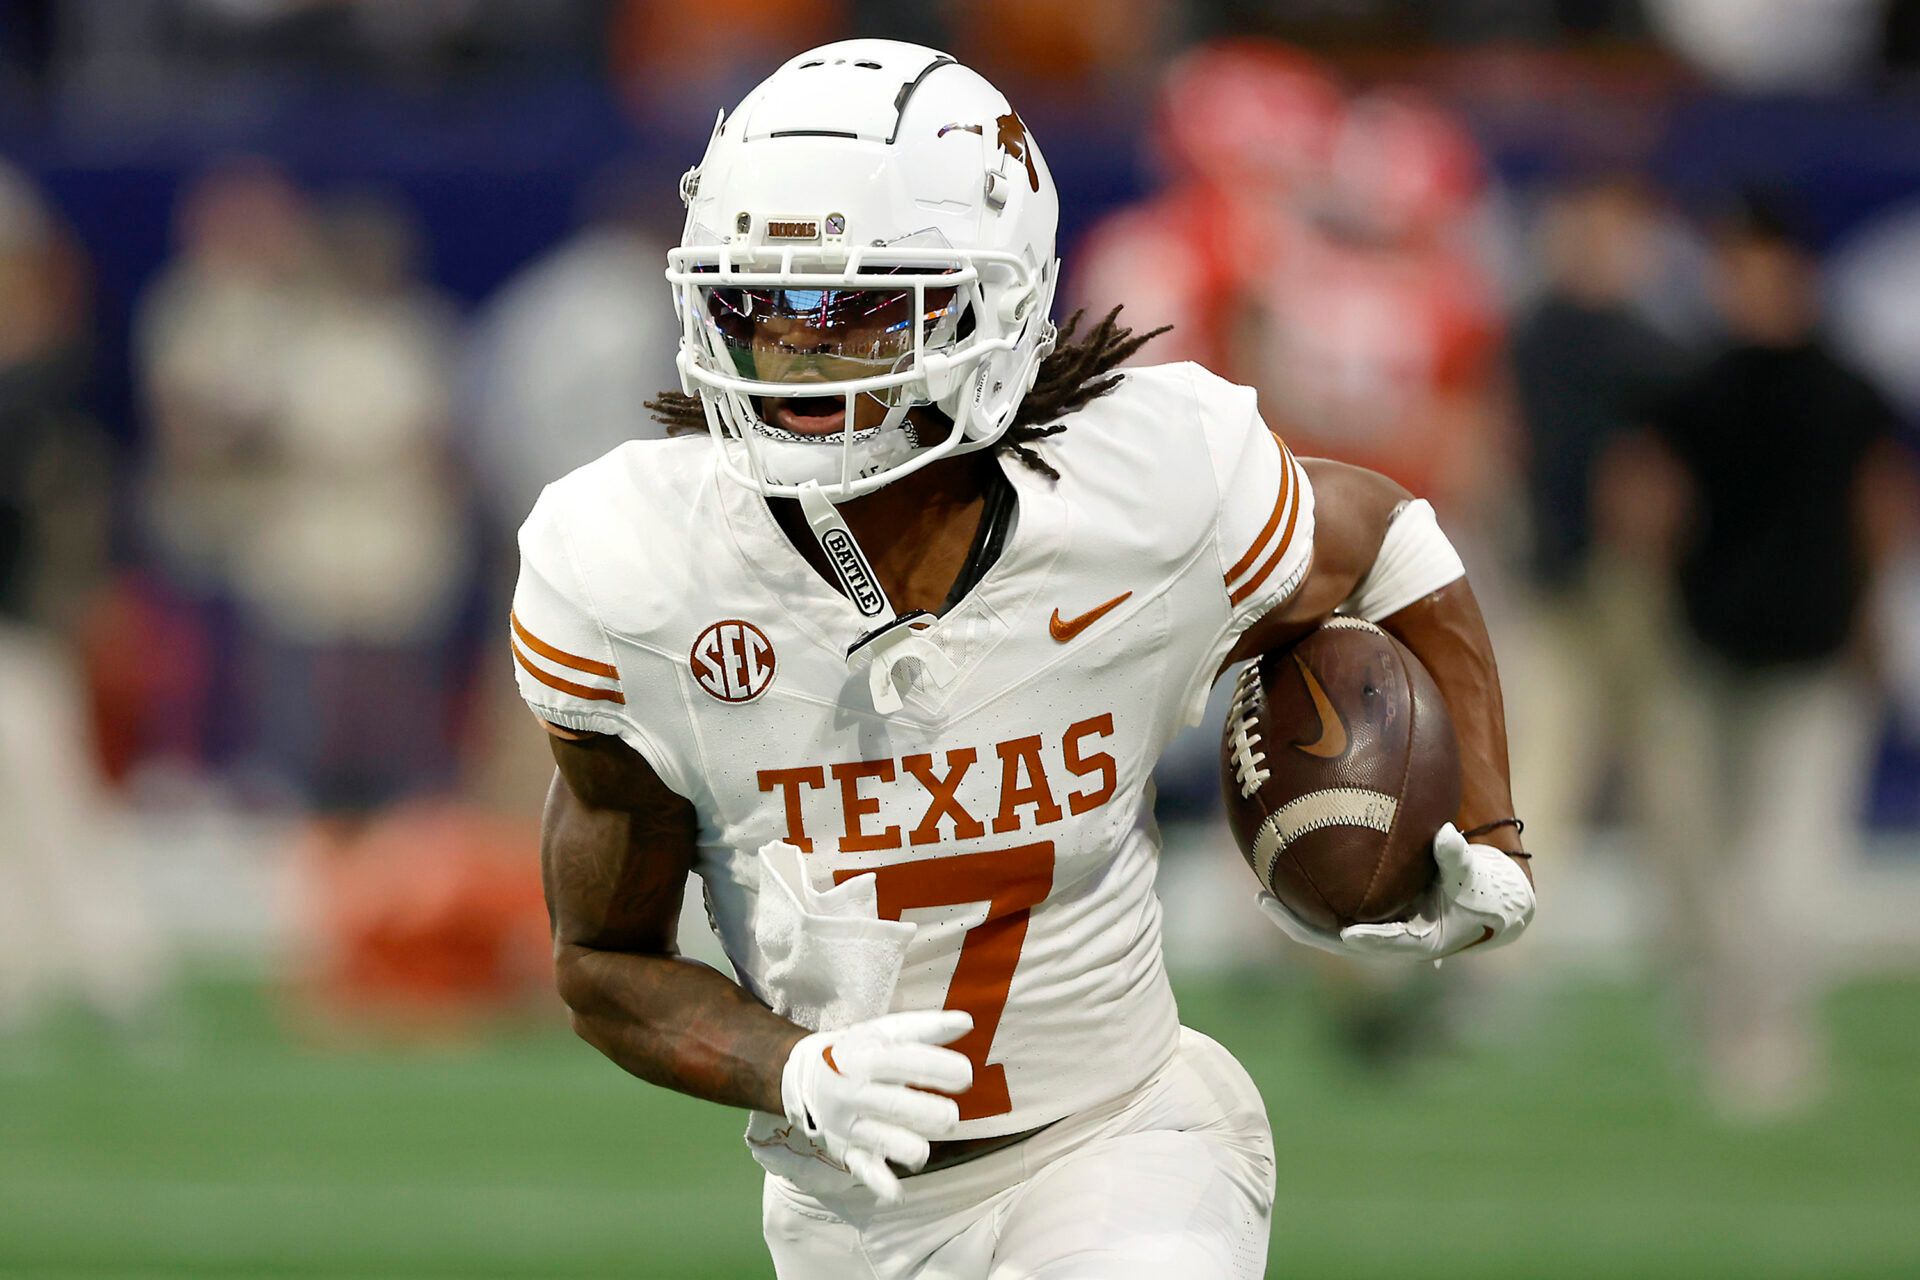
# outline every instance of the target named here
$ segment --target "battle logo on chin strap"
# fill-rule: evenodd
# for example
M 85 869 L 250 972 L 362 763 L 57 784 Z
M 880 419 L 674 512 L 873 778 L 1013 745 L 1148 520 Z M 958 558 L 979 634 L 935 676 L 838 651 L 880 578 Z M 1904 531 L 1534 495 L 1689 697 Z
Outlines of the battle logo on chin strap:
M 946 653 L 918 632 L 934 618 L 923 609 L 897 614 L 853 534 L 817 482 L 809 481 L 800 488 L 800 503 L 805 516 L 839 582 L 864 619 L 875 624 L 850 645 L 846 654 L 851 667 L 864 655 L 868 664 L 869 686 L 875 709 L 885 715 L 899 711 L 903 704 L 895 671 L 912 662 L 920 675 L 937 688 L 951 681 L 956 669 Z

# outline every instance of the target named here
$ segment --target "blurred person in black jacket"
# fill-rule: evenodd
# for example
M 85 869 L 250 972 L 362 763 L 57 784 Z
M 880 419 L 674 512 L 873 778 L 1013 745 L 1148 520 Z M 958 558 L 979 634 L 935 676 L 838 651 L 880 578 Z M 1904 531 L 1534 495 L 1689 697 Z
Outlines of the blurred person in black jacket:
M 1656 443 L 1636 475 L 1621 477 L 1629 493 L 1675 492 L 1670 521 L 1655 517 L 1647 545 L 1664 549 L 1681 621 L 1674 640 L 1677 678 L 1663 691 L 1645 748 L 1661 783 L 1652 798 L 1676 946 L 1713 1099 L 1732 1117 L 1766 1118 L 1800 1111 L 1819 1096 L 1825 1073 L 1816 1003 L 1829 957 L 1836 893 L 1855 847 L 1871 746 L 1881 720 L 1858 663 L 1861 609 L 1873 572 L 1899 522 L 1906 466 L 1892 440 L 1895 416 L 1877 389 L 1835 356 L 1820 331 L 1818 266 L 1782 209 L 1751 200 L 1716 231 L 1714 300 L 1727 329 L 1728 345 L 1677 390 L 1655 418 Z
M 1651 321 L 1642 300 L 1661 265 L 1659 209 L 1649 193 L 1628 177 L 1603 177 L 1579 182 L 1553 195 L 1543 210 L 1538 237 L 1545 287 L 1514 327 L 1509 353 L 1528 500 L 1529 535 L 1522 617 L 1510 680 L 1513 687 L 1516 785 L 1527 798 L 1530 825 L 1544 844 L 1569 853 L 1583 848 L 1611 756 L 1625 751 L 1647 710 L 1643 672 L 1660 655 L 1659 615 L 1645 569 L 1617 553 L 1594 511 L 1595 484 L 1611 448 L 1649 424 L 1654 408 L 1683 373 L 1683 354 L 1674 339 Z

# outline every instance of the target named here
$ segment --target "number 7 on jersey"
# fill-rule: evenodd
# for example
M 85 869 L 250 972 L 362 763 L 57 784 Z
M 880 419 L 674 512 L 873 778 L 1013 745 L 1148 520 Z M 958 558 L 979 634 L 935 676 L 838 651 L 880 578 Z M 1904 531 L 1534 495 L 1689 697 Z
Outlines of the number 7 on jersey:
M 974 1086 L 958 1098 L 960 1120 L 999 1115 L 1012 1110 L 1004 1068 L 987 1060 L 1027 934 L 1031 911 L 1051 891 L 1054 866 L 1054 842 L 1046 841 L 1011 848 L 835 872 L 836 884 L 869 872 L 877 877 L 878 915 L 897 920 L 910 909 L 988 902 L 987 919 L 966 932 L 944 1007 L 969 1012 L 975 1021 L 972 1030 L 951 1045 L 974 1063 Z

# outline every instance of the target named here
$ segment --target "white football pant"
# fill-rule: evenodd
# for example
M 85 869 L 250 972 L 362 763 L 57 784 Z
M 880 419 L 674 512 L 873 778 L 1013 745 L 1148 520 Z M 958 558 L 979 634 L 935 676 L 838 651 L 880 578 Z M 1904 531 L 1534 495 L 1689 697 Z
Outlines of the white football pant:
M 864 1188 L 824 1199 L 806 1195 L 769 1175 L 763 1195 L 763 1229 L 780 1280 L 1257 1280 L 1265 1270 L 1275 1171 L 1272 1137 L 1261 1098 L 1244 1069 L 1223 1047 L 1192 1029 L 1183 1029 L 1177 1054 L 1139 1089 L 1109 1104 L 1059 1121 L 1024 1142 L 953 1167 L 906 1178 L 904 1204 L 883 1209 Z

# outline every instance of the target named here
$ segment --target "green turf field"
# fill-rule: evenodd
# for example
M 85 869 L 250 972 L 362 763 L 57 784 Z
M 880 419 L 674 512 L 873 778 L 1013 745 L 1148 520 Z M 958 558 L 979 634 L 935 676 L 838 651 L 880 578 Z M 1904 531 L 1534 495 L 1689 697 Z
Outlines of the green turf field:
M 757 1237 L 757 1172 L 738 1140 L 743 1117 L 636 1084 L 559 1031 L 529 1030 L 476 1049 L 316 1051 L 289 1043 L 251 986 L 200 982 L 187 997 L 185 1043 L 131 1058 L 75 1026 L 0 1046 L 0 1275 L 56 1277 L 741 1277 L 770 1275 Z M 1594 987 L 1562 991 L 1480 1048 L 1447 1051 L 1394 1078 L 1356 1074 L 1342 1063 L 1305 996 L 1268 988 L 1186 987 L 1183 1015 L 1236 1050 L 1262 1084 L 1281 1152 L 1272 1276 L 1527 1277 L 1920 1276 L 1920 984 L 1853 986 L 1830 1005 L 1841 1052 L 1834 1099 L 1815 1119 L 1759 1132 L 1718 1129 L 1690 1102 L 1661 1039 L 1659 1008 L 1641 991 Z

